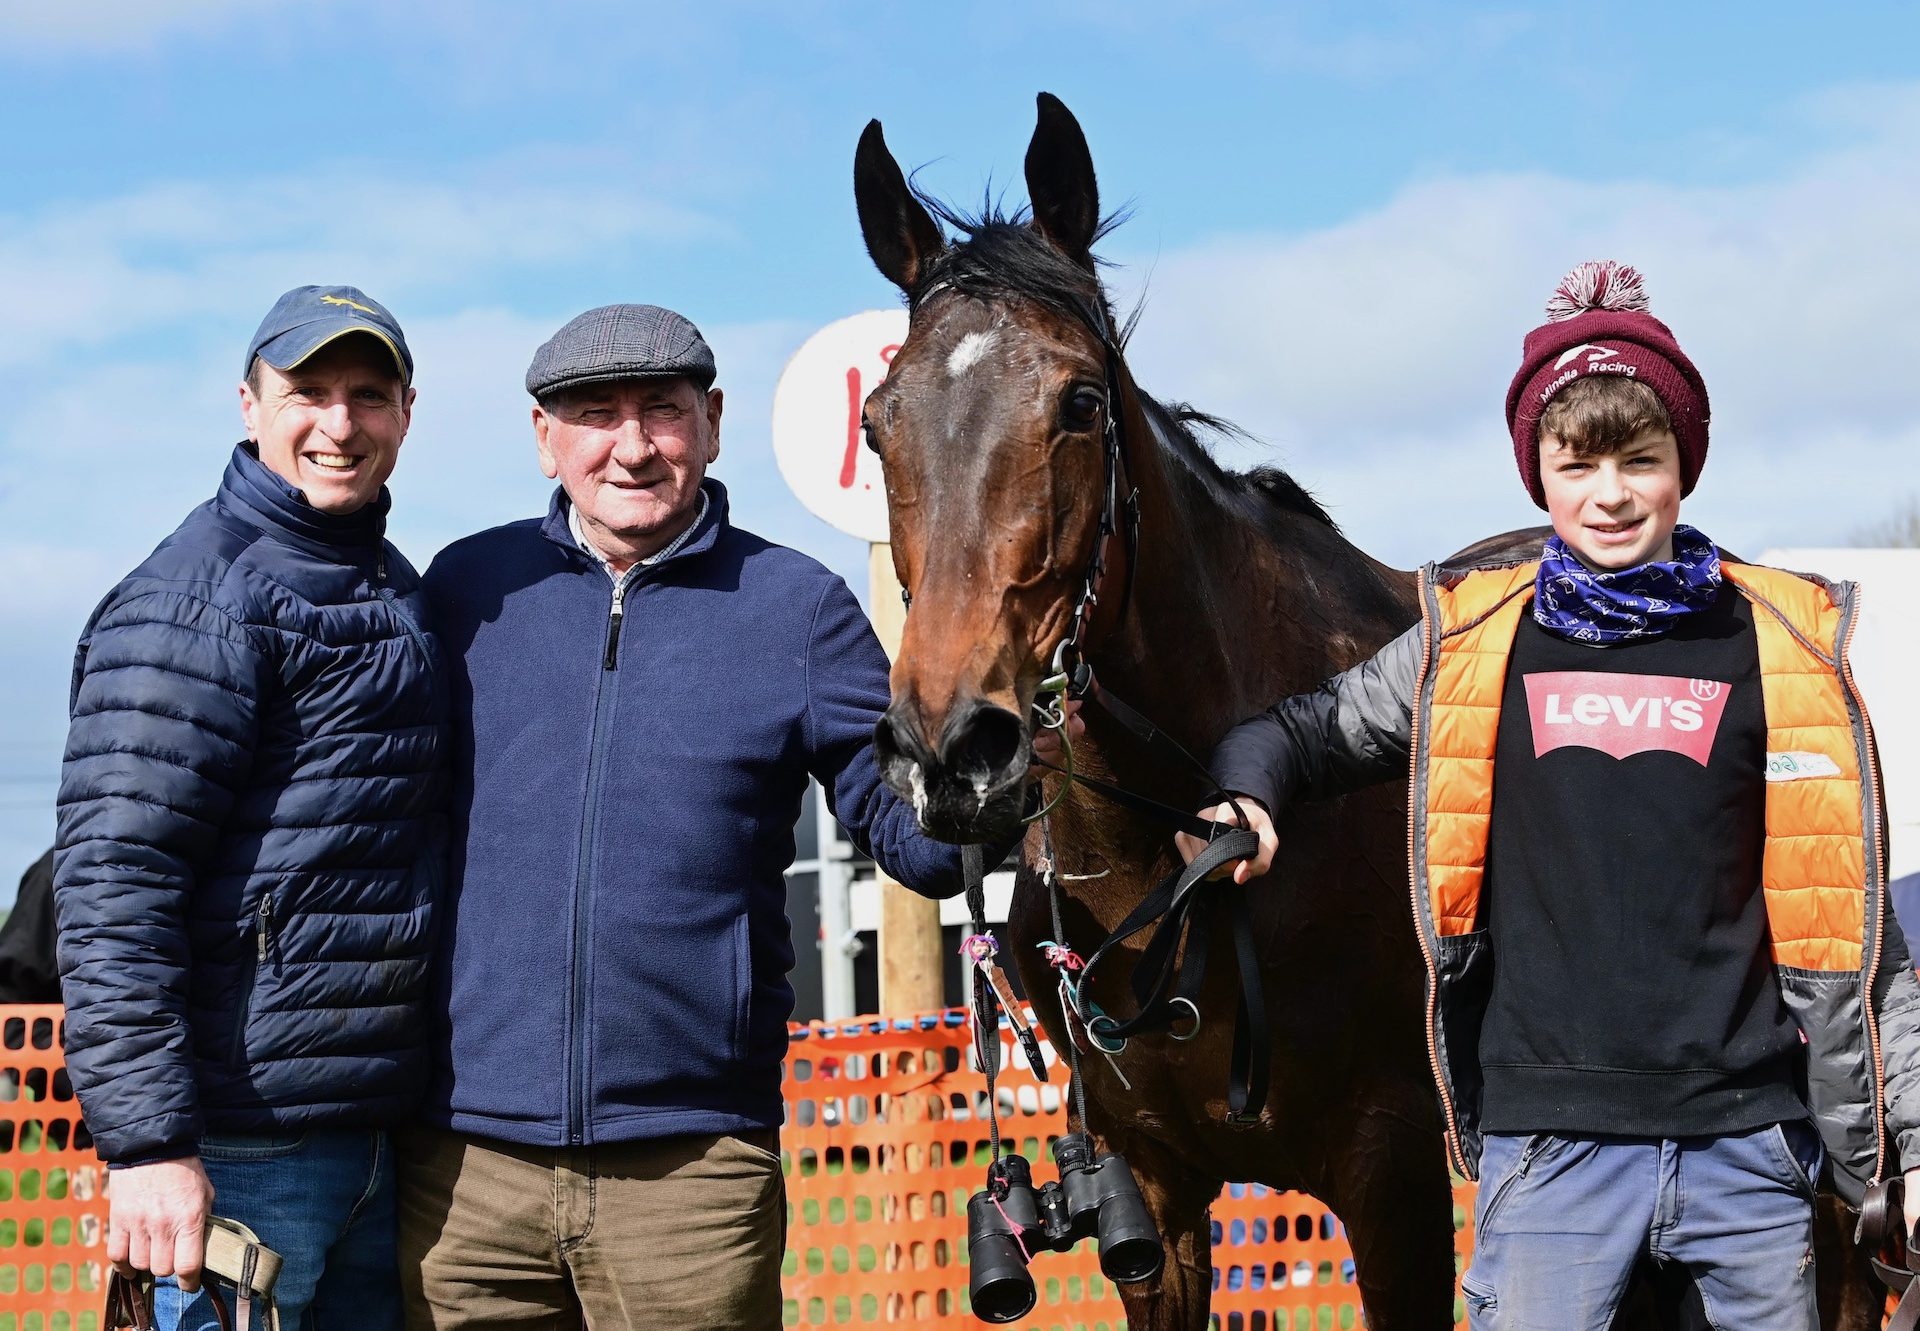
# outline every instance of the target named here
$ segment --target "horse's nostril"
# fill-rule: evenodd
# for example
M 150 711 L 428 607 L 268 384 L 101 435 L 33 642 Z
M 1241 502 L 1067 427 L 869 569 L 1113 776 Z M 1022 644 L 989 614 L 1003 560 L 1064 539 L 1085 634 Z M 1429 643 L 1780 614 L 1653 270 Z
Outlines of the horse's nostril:
M 889 712 L 883 714 L 875 726 L 873 743 L 876 761 L 884 772 L 887 765 L 898 753 L 898 745 L 894 735 L 893 715 Z
M 899 715 L 897 707 L 890 707 L 875 725 L 874 747 L 876 760 L 884 774 L 893 763 L 922 764 L 928 755 L 911 722 Z
M 999 779 L 1020 760 L 1026 742 L 1026 735 L 1019 718 L 1009 710 L 989 704 L 980 704 L 951 729 L 943 754 L 944 764 L 974 779 Z

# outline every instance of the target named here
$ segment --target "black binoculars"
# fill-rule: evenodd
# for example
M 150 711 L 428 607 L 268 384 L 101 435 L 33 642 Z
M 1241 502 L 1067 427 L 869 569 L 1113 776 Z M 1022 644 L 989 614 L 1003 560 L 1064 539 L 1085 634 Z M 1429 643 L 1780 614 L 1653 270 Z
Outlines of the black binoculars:
M 989 1170 L 988 1187 L 971 1198 L 968 1207 L 971 1305 L 976 1316 L 989 1323 L 1007 1323 L 1025 1316 L 1034 1306 L 1038 1295 L 1026 1264 L 1037 1251 L 1066 1251 L 1085 1238 L 1096 1237 L 1101 1270 L 1112 1281 L 1129 1283 L 1152 1279 L 1165 1262 L 1161 1240 L 1125 1159 L 1117 1154 L 1096 1155 L 1091 1138 L 1081 1133 L 1063 1135 L 1052 1147 L 1060 1178 L 1035 1189 L 1028 1160 L 1018 1154 L 1003 1155 Z

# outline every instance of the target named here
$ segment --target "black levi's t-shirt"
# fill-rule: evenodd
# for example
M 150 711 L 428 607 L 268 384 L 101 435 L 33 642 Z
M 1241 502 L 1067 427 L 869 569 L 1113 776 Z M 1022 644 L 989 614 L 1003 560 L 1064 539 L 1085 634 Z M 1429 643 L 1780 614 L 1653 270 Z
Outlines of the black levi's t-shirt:
M 1678 1137 L 1732 1132 L 1806 1116 L 1799 1083 L 1801 1037 L 1782 1004 L 1771 960 L 1761 881 L 1766 733 L 1752 607 L 1728 587 L 1711 609 L 1688 617 L 1661 638 L 1598 649 L 1554 636 L 1523 615 L 1508 668 L 1498 737 L 1486 886 L 1481 910 L 1495 956 L 1492 992 L 1480 1039 L 1486 1130 Z

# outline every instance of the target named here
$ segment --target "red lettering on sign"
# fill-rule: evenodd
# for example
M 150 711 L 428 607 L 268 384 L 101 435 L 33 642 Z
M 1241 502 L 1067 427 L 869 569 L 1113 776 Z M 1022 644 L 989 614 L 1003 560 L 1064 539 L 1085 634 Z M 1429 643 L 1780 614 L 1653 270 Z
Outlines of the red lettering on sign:
M 865 397 L 860 369 L 856 366 L 846 369 L 848 404 L 846 444 L 839 476 L 840 489 L 851 489 L 856 477 L 859 449 L 862 442 L 862 411 Z M 891 361 L 900 348 L 900 344 L 887 344 L 881 348 L 879 355 L 883 364 L 890 366 Z
M 1646 751 L 1676 752 L 1706 767 L 1730 688 L 1718 681 L 1611 673 L 1564 671 L 1528 675 L 1524 678 L 1537 758 L 1563 746 L 1589 747 L 1619 759 Z
M 861 412 L 864 401 L 860 371 L 857 367 L 849 367 L 846 373 L 848 396 L 848 419 L 846 445 L 839 477 L 839 486 L 843 489 L 851 489 L 857 469 L 858 451 L 861 441 Z

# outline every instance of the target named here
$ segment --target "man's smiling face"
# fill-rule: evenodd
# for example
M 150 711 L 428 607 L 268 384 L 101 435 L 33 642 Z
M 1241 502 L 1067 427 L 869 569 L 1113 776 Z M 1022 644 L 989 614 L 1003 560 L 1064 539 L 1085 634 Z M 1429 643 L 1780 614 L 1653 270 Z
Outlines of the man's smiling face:
M 723 396 L 718 388 L 702 390 L 685 375 L 660 378 L 635 378 L 579 387 L 553 395 L 531 412 L 543 474 L 561 481 L 590 541 L 621 569 L 664 548 L 694 520 L 707 467 L 718 457 Z
M 402 381 L 392 352 L 373 336 L 350 334 L 331 343 L 291 370 L 283 371 L 256 360 L 252 381 L 240 387 L 243 417 L 264 465 L 304 493 L 315 510 L 340 515 L 353 513 L 374 499 L 390 476 L 409 425 L 415 392 Z

